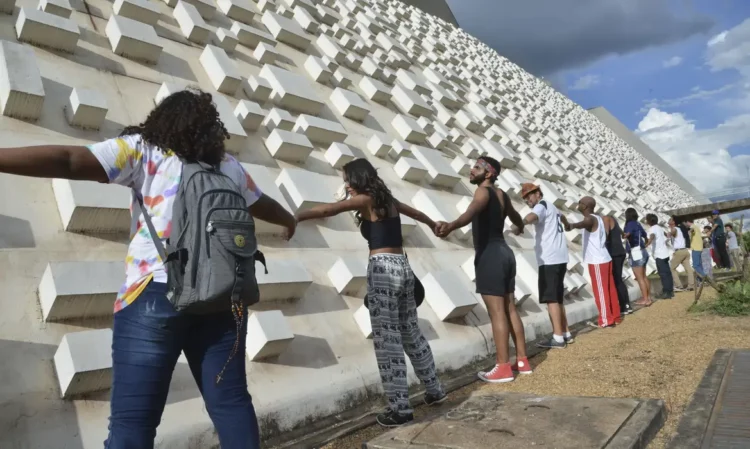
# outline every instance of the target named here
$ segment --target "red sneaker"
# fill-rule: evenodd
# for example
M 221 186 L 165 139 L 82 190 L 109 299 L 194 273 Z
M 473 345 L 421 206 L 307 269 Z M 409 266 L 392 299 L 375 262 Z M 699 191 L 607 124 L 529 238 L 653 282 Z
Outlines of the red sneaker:
M 521 374 L 532 374 L 532 369 L 527 359 L 528 358 L 519 358 L 512 366 L 512 371 Z
M 502 383 L 509 382 L 514 380 L 514 376 L 511 367 L 511 363 L 507 363 L 500 365 L 496 365 L 491 371 L 487 372 L 482 372 L 478 373 L 478 377 L 482 380 L 486 382 L 493 383 Z

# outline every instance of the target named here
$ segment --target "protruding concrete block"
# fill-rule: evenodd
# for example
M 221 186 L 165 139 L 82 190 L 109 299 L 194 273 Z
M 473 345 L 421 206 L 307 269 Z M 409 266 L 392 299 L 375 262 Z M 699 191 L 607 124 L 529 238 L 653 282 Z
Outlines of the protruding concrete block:
M 465 287 L 463 283 L 453 271 L 442 271 L 428 274 L 421 280 L 425 290 L 425 300 L 430 306 L 441 321 L 463 317 L 469 313 L 478 303 L 476 297 Z
M 372 329 L 370 316 L 369 311 L 363 304 L 357 310 L 353 315 L 358 327 L 364 336 L 364 337 L 368 339 L 372 337 Z
M 254 18 L 259 12 L 258 10 L 250 0 L 215 0 L 218 7 L 225 15 L 231 19 L 248 24 L 252 23 Z
M 153 27 L 135 20 L 115 15 L 111 15 L 105 29 L 105 33 L 109 40 L 113 52 L 118 55 L 128 58 L 153 64 L 157 63 L 162 51 L 162 46 L 158 37 Z
M 410 149 L 413 155 L 427 170 L 430 184 L 451 189 L 460 182 L 461 178 L 458 175 L 451 167 L 447 159 L 443 157 L 439 151 L 415 145 Z
M 98 233 L 126 233 L 130 231 L 130 214 L 129 210 L 131 195 L 127 188 L 113 184 L 105 184 L 97 185 L 84 181 L 74 181 L 62 179 L 53 179 L 52 185 L 64 230 L 69 232 Z
M 295 21 L 269 11 L 265 11 L 263 15 L 261 21 L 275 39 L 280 42 L 283 42 L 302 51 L 306 51 L 311 42 L 310 35 L 305 32 Z
M 386 135 L 378 133 L 374 133 L 368 141 L 367 148 L 371 154 L 384 159 L 392 148 L 390 142 L 390 141 Z
M 105 98 L 97 92 L 89 89 L 74 88 L 69 98 L 65 110 L 68 123 L 72 126 L 87 129 L 99 129 L 104 121 L 108 110 Z
M 229 30 L 224 28 L 218 28 L 216 31 L 216 37 L 215 42 L 217 46 L 223 49 L 227 52 L 233 52 L 239 42 L 237 36 Z
M 453 170 L 461 176 L 469 176 L 472 166 L 472 165 L 468 159 L 458 153 L 452 161 L 450 165 Z
M 321 22 L 329 26 L 335 25 L 341 18 L 340 14 L 333 9 L 325 5 L 319 4 L 316 7 L 317 16 Z
M 296 119 L 287 111 L 282 109 L 274 108 L 270 110 L 263 122 L 263 126 L 270 132 L 277 128 L 286 131 L 292 131 L 294 127 Z
M 85 394 L 110 389 L 112 381 L 112 329 L 98 329 L 65 334 L 54 356 L 54 363 L 62 399 L 68 399 Z
M 388 154 L 389 157 L 397 162 L 401 157 L 408 157 L 413 158 L 411 151 L 411 144 L 402 140 L 394 139 L 391 144 L 391 149 Z
M 533 251 L 515 251 L 516 265 L 516 271 L 517 279 L 519 279 L 526 285 L 536 286 L 538 282 L 539 270 L 536 257 Z M 539 300 L 539 293 L 536 289 L 531 292 L 531 296 L 537 301 Z
M 80 34 L 77 24 L 71 20 L 57 15 L 25 7 L 21 7 L 15 26 L 17 39 L 20 41 L 65 52 L 72 53 L 75 51 Z
M 501 144 L 485 138 L 480 144 L 482 151 L 482 153 L 494 158 L 505 168 L 513 168 L 517 166 L 517 161 L 515 158 L 515 154 Z
M 35 55 L 32 49 L 19 44 L 4 40 L 0 40 L 0 108 L 4 116 L 28 120 L 37 120 L 41 114 L 45 93 Z
M 265 78 L 273 88 L 273 93 L 276 103 L 280 106 L 291 111 L 296 111 L 305 114 L 318 115 L 324 106 L 324 102 L 320 100 L 309 82 L 305 77 L 271 65 L 265 65 L 260 72 L 260 77 Z
M 302 163 L 306 161 L 313 149 L 313 145 L 305 135 L 280 129 L 274 129 L 265 140 L 265 144 L 270 153 L 274 158 L 290 162 Z
M 197 9 L 194 5 L 183 0 L 179 0 L 173 11 L 173 16 L 177 22 L 183 35 L 190 41 L 202 45 L 207 42 L 211 31 L 208 27 Z
M 246 350 L 246 354 L 251 361 L 257 361 L 278 356 L 285 351 L 294 338 L 294 335 L 286 319 L 280 310 L 271 310 L 269 311 L 256 311 L 249 315 L 247 327 Z
M 139 21 L 152 26 L 156 25 L 161 16 L 160 10 L 155 3 L 148 0 L 115 0 L 113 7 L 115 14 L 124 17 Z
M 435 114 L 433 110 L 419 95 L 398 83 L 392 88 L 392 97 L 393 101 L 402 112 L 406 114 L 410 114 L 419 117 L 423 116 L 430 117 Z
M 212 94 L 212 96 L 221 120 L 224 124 L 229 135 L 229 139 L 225 140 L 225 146 L 228 152 L 236 154 L 244 149 L 247 139 L 247 135 L 242 125 L 234 113 L 234 109 L 228 99 L 219 93 Z
M 338 67 L 334 72 L 332 78 L 332 84 L 336 87 L 347 89 L 351 87 L 353 83 L 352 79 L 352 75 L 350 71 L 343 67 Z
M 245 129 L 255 131 L 258 129 L 265 117 L 265 111 L 256 103 L 245 100 L 240 100 L 235 110 L 235 115 Z
M 270 83 L 266 79 L 249 75 L 246 83 L 244 84 L 243 89 L 250 99 L 260 102 L 261 104 L 267 102 L 273 90 Z
M 430 95 L 431 91 L 423 79 L 419 76 L 407 70 L 399 69 L 396 73 L 397 81 L 407 89 L 418 95 Z
M 200 15 L 204 20 L 209 21 L 215 17 L 216 11 L 216 7 L 213 1 L 207 0 L 179 0 L 182 1 L 186 1 L 191 4 L 196 8 Z
M 319 24 L 313 17 L 309 11 L 303 7 L 297 6 L 294 10 L 293 18 L 302 29 L 308 33 L 313 34 L 317 34 L 319 28 Z
M 367 268 L 364 262 L 358 258 L 354 257 L 347 257 L 345 258 L 339 258 L 328 271 L 328 277 L 338 293 L 350 296 L 358 296 L 366 286 L 367 282 Z
M 43 320 L 53 322 L 75 319 L 85 319 L 112 315 L 114 303 L 118 292 L 123 282 L 123 266 L 122 261 L 76 261 L 72 262 L 49 262 L 38 287 L 38 294 Z
M 275 200 L 291 213 L 295 210 L 290 206 L 280 189 L 276 184 L 276 178 L 268 167 L 253 164 L 241 163 L 243 167 L 250 176 L 258 188 L 266 195 Z M 255 218 L 256 234 L 261 235 L 281 235 L 285 228 Z M 260 276 L 260 265 L 256 272 L 256 276 Z
M 260 301 L 266 302 L 296 300 L 302 298 L 307 290 L 314 281 L 302 262 L 298 260 L 280 260 L 270 259 L 267 261 L 268 269 L 268 273 L 261 269 L 256 270 L 256 275 L 260 293 Z
M 392 121 L 391 124 L 401 139 L 405 140 L 408 142 L 416 144 L 423 144 L 427 138 L 426 134 L 420 125 L 413 118 L 403 115 L 396 115 Z
M 240 43 L 250 48 L 255 48 L 259 42 L 264 42 L 270 45 L 276 45 L 276 40 L 268 33 L 257 28 L 235 21 L 230 29 L 230 31 L 236 35 Z
M 334 142 L 342 142 L 347 138 L 347 133 L 343 126 L 336 122 L 303 114 L 298 117 L 292 131 L 306 135 L 312 142 L 318 143 L 324 145 L 329 145 Z
M 276 182 L 292 207 L 297 211 L 302 211 L 319 204 L 330 203 L 334 193 L 341 183 L 341 177 L 328 176 L 315 173 L 307 170 L 290 168 L 287 168 L 282 170 Z
M 400 179 L 410 182 L 418 183 L 425 179 L 427 175 L 427 169 L 419 160 L 408 157 L 400 157 L 393 168 Z
M 333 142 L 329 147 L 324 156 L 331 166 L 337 169 L 341 169 L 345 164 L 355 159 L 355 155 L 349 146 L 345 144 L 337 142 Z
M 420 189 L 410 201 L 417 209 L 422 211 L 436 221 L 441 221 L 450 222 L 456 219 L 466 208 L 470 202 L 470 197 L 461 196 L 460 202 L 456 203 L 456 196 L 428 189 Z M 470 224 L 456 231 L 458 238 L 465 239 L 471 236 L 471 226 Z
M 327 83 L 332 78 L 332 72 L 322 59 L 315 56 L 309 55 L 304 64 L 304 68 L 310 77 L 317 82 L 323 84 Z
M 66 18 L 70 18 L 72 12 L 72 8 L 68 0 L 40 0 L 39 4 L 38 9 L 47 13 L 56 15 L 60 17 Z
M 215 89 L 220 92 L 230 95 L 234 95 L 241 84 L 241 75 L 235 63 L 229 57 L 223 49 L 212 45 L 206 45 L 199 59 L 199 60 Z M 184 7 L 192 7 L 192 6 L 181 1 Z M 178 3 L 178 8 L 180 7 L 180 3 Z
M 274 63 L 277 59 L 279 55 L 278 51 L 274 47 L 260 41 L 257 45 L 253 53 L 254 58 L 261 64 L 270 64 Z
M 364 121 L 370 112 L 369 106 L 356 93 L 340 88 L 335 89 L 330 98 L 331 102 L 336 110 L 343 116 L 356 121 Z

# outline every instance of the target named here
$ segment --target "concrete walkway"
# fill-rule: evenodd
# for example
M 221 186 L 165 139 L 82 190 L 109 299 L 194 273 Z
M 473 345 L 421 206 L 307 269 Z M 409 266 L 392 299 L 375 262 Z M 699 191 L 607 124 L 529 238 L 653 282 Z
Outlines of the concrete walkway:
M 664 402 L 660 400 L 649 400 L 578 397 L 549 397 L 515 393 L 494 393 L 478 392 L 459 404 L 445 411 L 425 417 L 414 424 L 390 431 L 363 445 L 363 449 L 431 449 L 435 448 L 470 449 L 482 448 L 491 449 L 515 449 L 521 447 L 540 447 L 562 449 L 644 449 L 663 424 L 666 416 Z
M 732 350 L 722 349 L 717 351 L 680 422 L 675 436 L 667 447 L 671 449 L 730 449 L 750 447 L 750 350 Z

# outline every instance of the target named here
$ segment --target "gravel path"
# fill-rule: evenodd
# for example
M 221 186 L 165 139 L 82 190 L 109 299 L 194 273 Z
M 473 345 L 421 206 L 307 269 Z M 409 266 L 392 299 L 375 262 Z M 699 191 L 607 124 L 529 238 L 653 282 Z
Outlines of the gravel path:
M 622 324 L 613 329 L 596 330 L 578 336 L 575 343 L 564 350 L 553 350 L 539 354 L 530 361 L 535 371 L 533 375 L 521 377 L 510 384 L 493 385 L 477 382 L 450 394 L 452 401 L 477 390 L 525 392 L 542 395 L 647 398 L 661 398 L 667 403 L 668 421 L 648 449 L 661 449 L 667 443 L 715 351 L 720 348 L 742 348 L 750 346 L 750 318 L 725 318 L 703 315 L 688 314 L 687 309 L 693 301 L 693 292 L 677 294 L 674 300 L 660 301 L 648 308 L 626 317 Z M 328 444 L 322 449 L 360 449 L 362 443 L 381 433 L 381 428 L 374 426 Z M 704 289 L 704 301 L 716 292 Z

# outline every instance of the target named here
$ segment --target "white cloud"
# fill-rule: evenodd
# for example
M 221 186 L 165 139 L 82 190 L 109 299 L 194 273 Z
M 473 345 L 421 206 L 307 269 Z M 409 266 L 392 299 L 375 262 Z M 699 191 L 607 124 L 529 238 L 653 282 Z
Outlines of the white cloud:
M 750 19 L 746 19 L 745 21 L 731 29 L 723 32 L 707 42 L 707 63 L 711 70 L 716 71 L 731 69 L 737 70 L 746 77 L 750 77 Z
M 734 145 L 750 144 L 750 114 L 743 114 L 732 117 L 716 127 L 708 129 L 699 129 L 681 113 L 668 113 L 652 107 L 640 122 L 636 131 L 639 137 L 700 190 L 706 193 L 716 192 L 724 189 L 748 184 L 748 173 L 750 165 L 750 155 L 732 156 L 727 150 Z
M 683 58 L 678 56 L 674 56 L 664 61 L 663 62 L 663 66 L 664 68 L 668 68 L 675 67 L 679 65 L 683 62 Z
M 594 74 L 587 74 L 577 79 L 570 87 L 571 90 L 585 90 L 590 89 L 600 84 L 601 81 L 599 76 Z

